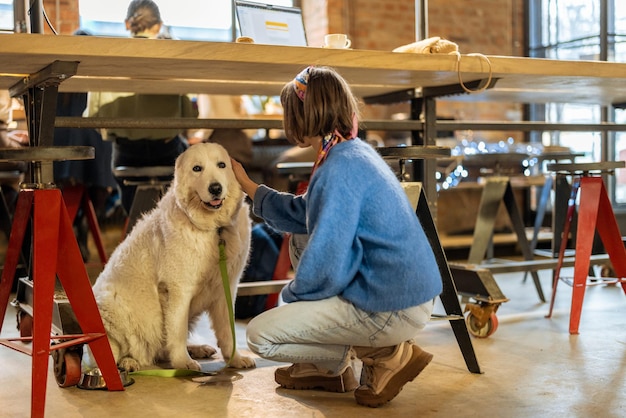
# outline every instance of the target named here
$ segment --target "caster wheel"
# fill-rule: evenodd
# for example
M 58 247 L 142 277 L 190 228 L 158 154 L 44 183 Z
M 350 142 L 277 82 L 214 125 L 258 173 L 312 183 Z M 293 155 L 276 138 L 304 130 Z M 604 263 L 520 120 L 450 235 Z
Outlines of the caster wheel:
M 496 314 L 492 313 L 486 323 L 481 326 L 478 322 L 478 318 L 471 313 L 469 313 L 466 319 L 466 323 L 469 331 L 473 336 L 480 338 L 486 338 L 493 334 L 497 330 L 498 324 L 498 320 Z
M 33 317 L 28 314 L 24 311 L 20 311 L 18 315 L 19 320 L 18 321 L 18 329 L 20 332 L 20 337 L 32 337 L 33 321 Z
M 63 388 L 77 385 L 81 378 L 81 350 L 56 350 L 52 352 L 54 364 L 54 373 L 58 386 Z

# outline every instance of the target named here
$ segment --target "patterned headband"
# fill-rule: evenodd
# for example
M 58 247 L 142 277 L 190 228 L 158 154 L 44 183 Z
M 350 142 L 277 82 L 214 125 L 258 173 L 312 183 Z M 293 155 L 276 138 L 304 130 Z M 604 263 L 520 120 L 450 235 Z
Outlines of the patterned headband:
M 302 71 L 295 77 L 294 82 L 294 89 L 297 95 L 301 101 L 304 101 L 306 91 L 309 79 L 311 66 L 309 66 Z

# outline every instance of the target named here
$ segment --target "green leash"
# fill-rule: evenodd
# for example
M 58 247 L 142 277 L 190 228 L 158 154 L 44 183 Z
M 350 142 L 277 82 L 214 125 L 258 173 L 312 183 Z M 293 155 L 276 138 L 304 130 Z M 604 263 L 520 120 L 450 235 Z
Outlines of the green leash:
M 225 241 L 220 238 L 219 247 L 219 254 L 220 256 L 219 263 L 222 280 L 228 308 L 230 324 L 232 336 L 232 351 L 229 359 L 225 366 L 225 368 L 229 367 L 232 360 L 236 352 L 236 339 L 233 304 L 228 273 L 226 263 L 227 260 L 225 250 Z
M 178 377 L 197 376 L 206 375 L 206 373 L 199 371 L 187 369 L 150 369 L 148 370 L 139 370 L 128 373 L 131 375 L 138 376 L 148 376 L 171 377 Z
M 232 338 L 232 343 L 233 347 L 230 357 L 228 361 L 222 370 L 228 368 L 236 352 L 236 340 L 234 316 L 234 312 L 229 279 L 226 263 L 225 242 L 222 238 L 220 238 L 219 245 L 219 264 L 222 281 L 228 309 Z M 185 369 L 155 369 L 151 370 L 140 370 L 129 373 L 133 375 L 169 377 L 202 376 L 208 375 L 205 372 Z M 214 374 L 214 372 L 208 374 Z

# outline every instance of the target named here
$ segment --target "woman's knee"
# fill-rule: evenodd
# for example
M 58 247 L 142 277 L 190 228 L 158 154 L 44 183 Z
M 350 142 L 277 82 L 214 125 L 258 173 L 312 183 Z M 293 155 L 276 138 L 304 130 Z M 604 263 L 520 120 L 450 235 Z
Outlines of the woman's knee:
M 267 328 L 263 326 L 264 321 L 260 320 L 260 316 L 257 316 L 249 322 L 246 328 L 246 337 L 248 346 L 253 353 L 265 358 L 273 345 L 267 338 L 264 331 Z

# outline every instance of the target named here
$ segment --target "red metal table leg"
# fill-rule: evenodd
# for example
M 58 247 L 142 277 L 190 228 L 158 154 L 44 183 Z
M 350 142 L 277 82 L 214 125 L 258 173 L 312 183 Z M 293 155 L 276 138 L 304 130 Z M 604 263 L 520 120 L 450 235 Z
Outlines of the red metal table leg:
M 100 260 L 103 265 L 107 262 L 108 258 L 105 250 L 99 225 L 95 209 L 89 195 L 85 192 L 83 196 L 83 209 L 85 212 L 89 226 L 91 232 L 99 255 Z
M 602 182 L 601 178 L 586 177 L 581 179 L 579 217 L 577 238 L 575 247 L 576 261 L 575 259 L 573 286 L 570 316 L 570 334 L 578 334 L 578 330 L 587 280 L 589 272 L 589 262 L 592 251 L 593 239 L 595 234 Z M 599 180 L 599 182 L 593 180 Z
M 79 185 L 74 186 L 67 186 L 63 188 L 62 193 L 63 198 L 70 220 L 74 220 L 77 214 L 81 204 L 84 191 L 84 187 Z
M 61 201 L 59 190 L 57 200 L 50 193 L 56 190 L 38 190 L 34 192 L 33 214 L 33 279 L 35 283 L 33 301 L 33 324 L 32 357 L 31 416 L 44 416 L 47 384 L 47 377 L 52 319 L 53 301 L 59 238 L 59 225 Z
M 0 331 L 1 331 L 9 300 L 11 290 L 20 256 L 21 249 L 31 212 L 33 201 L 33 190 L 24 190 L 19 193 L 16 205 L 15 213 L 8 245 L 5 257 L 4 266 L 0 282 Z
M 272 280 L 282 280 L 286 279 L 291 268 L 291 263 L 289 255 L 289 235 L 284 233 L 283 239 L 276 264 L 274 270 Z M 279 294 L 277 292 L 272 294 L 268 294 L 265 307 L 266 311 L 277 306 Z
M 603 244 L 618 276 L 622 278 L 626 277 L 626 252 L 620 233 L 602 178 L 598 177 L 584 177 L 581 181 L 581 190 L 579 214 L 578 235 L 576 245 L 576 255 L 574 281 L 570 319 L 570 334 L 578 334 L 583 301 L 585 292 L 589 268 L 589 262 L 592 250 L 594 234 L 597 229 Z M 626 292 L 626 284 L 622 281 L 622 286 Z
M 78 185 L 74 186 L 68 186 L 64 187 L 62 192 L 69 218 L 73 222 L 77 215 L 79 209 L 82 207 L 88 222 L 89 228 L 98 252 L 100 260 L 103 265 L 106 264 L 108 258 L 103 244 L 102 237 L 94 207 L 88 193 L 87 188 L 83 185 Z

